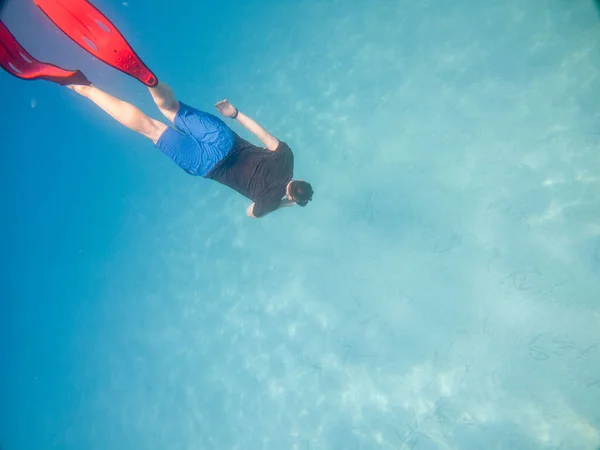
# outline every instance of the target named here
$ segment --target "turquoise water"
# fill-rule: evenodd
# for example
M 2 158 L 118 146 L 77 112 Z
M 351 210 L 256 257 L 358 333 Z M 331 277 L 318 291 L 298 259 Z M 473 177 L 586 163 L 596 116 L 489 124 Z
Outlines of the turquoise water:
M 96 4 L 114 21 L 148 65 L 187 103 L 211 111 L 215 102 L 225 97 L 293 147 L 297 175 L 315 186 L 315 200 L 306 208 L 292 208 L 255 221 L 245 217 L 246 199 L 216 183 L 188 176 L 145 140 L 119 125 L 72 91 L 44 82 L 25 82 L 0 72 L 2 115 L 1 211 L 0 444 L 3 450 L 75 449 L 596 449 L 600 444 L 600 115 L 600 18 L 593 0 L 412 2 L 406 0 L 177 2 L 97 0 Z M 57 32 L 29 1 L 12 0 L 2 17 L 23 45 L 37 58 L 84 71 L 97 86 L 134 103 L 154 118 L 161 118 L 144 86 L 92 58 Z

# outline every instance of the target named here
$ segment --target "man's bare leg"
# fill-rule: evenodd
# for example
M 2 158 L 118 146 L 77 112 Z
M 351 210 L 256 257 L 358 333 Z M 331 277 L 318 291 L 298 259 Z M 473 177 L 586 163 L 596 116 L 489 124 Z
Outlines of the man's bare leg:
M 88 86 L 72 85 L 68 87 L 77 92 L 81 95 L 89 99 L 121 124 L 151 139 L 155 144 L 167 127 L 164 123 L 151 118 L 146 115 L 136 107 L 113 96 L 93 86 Z
M 179 103 L 175 97 L 172 89 L 167 84 L 159 82 L 157 86 L 149 88 L 150 93 L 159 109 L 164 116 L 172 122 L 174 122 L 175 117 L 180 107 Z

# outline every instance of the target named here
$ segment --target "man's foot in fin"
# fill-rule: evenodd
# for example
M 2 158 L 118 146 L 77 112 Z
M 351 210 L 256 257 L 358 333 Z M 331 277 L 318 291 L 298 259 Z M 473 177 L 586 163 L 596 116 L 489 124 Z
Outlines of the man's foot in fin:
M 1 20 L 0 23 L 0 67 L 12 75 L 25 80 L 31 80 L 42 79 L 63 85 L 75 84 L 80 85 L 89 85 L 91 84 L 82 72 L 66 70 L 55 65 L 38 61 L 21 46 Z
M 76 92 L 86 98 L 91 87 L 91 85 L 70 84 L 71 85 L 66 85 L 66 87 Z
M 112 22 L 92 4 L 86 0 L 34 0 L 34 2 L 58 28 L 76 43 L 89 53 L 109 65 L 135 78 L 149 87 L 154 87 L 159 83 L 157 78 L 138 56 Z
M 90 86 L 91 82 L 87 78 L 81 71 L 77 70 L 72 73 L 74 74 L 64 77 L 44 77 L 44 79 L 57 83 L 63 86 L 75 85 L 78 86 Z

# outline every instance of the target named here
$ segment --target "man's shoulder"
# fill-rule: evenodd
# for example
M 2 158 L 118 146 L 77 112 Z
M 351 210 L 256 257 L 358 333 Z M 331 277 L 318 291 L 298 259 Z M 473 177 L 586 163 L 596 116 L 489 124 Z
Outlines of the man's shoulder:
M 274 152 L 277 161 L 281 164 L 293 164 L 294 158 L 293 152 L 290 146 L 284 141 L 280 141 L 280 142 L 277 148 Z
M 292 151 L 290 147 L 287 142 L 283 141 L 284 140 L 279 140 L 279 143 L 277 147 L 274 151 L 276 153 L 282 154 L 285 153 L 292 153 Z

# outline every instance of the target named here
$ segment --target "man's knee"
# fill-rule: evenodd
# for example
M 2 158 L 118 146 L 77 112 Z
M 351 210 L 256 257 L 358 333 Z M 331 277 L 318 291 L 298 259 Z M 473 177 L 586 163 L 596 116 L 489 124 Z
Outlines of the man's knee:
M 172 122 L 174 122 L 176 116 L 180 108 L 180 103 L 176 100 L 172 103 L 167 106 L 163 106 L 159 105 L 159 109 L 164 116 L 169 120 Z
M 157 120 L 151 118 L 147 118 L 149 119 L 144 135 L 153 141 L 154 144 L 156 144 L 161 136 L 167 128 L 165 124 Z

